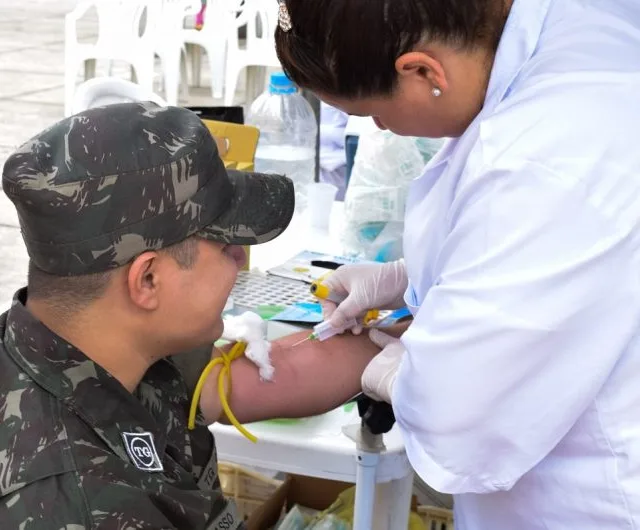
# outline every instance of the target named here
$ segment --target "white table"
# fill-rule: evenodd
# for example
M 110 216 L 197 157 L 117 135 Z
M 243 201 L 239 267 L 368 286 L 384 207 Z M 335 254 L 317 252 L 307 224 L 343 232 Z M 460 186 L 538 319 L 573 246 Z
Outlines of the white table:
M 301 251 L 306 250 L 339 255 L 343 253 L 343 246 L 341 242 L 341 236 L 344 219 L 344 203 L 335 201 L 332 209 L 329 230 L 323 230 L 311 227 L 305 214 L 297 214 L 283 234 L 277 238 L 267 243 L 251 247 L 251 254 L 250 267 L 264 271 L 279 264 Z
M 356 483 L 356 444 L 342 433 L 342 426 L 361 422 L 355 406 L 350 411 L 342 407 L 324 415 L 302 420 L 293 424 L 280 424 L 269 422 L 260 422 L 246 426 L 259 440 L 255 445 L 242 436 L 234 427 L 217 424 L 210 427 L 215 436 L 219 459 L 247 466 L 354 483 Z M 407 528 L 414 475 L 405 453 L 404 446 L 398 429 L 395 425 L 391 432 L 384 436 L 386 450 L 381 454 L 377 469 L 377 487 L 373 530 L 398 530 Z M 251 251 L 251 266 L 264 270 L 281 263 L 301 250 L 308 250 L 336 254 L 343 252 L 339 237 L 343 216 L 342 203 L 335 203 L 329 232 L 310 228 L 304 216 L 294 218 L 289 228 L 277 239 L 266 244 L 253 247 Z M 269 322 L 269 340 L 293 332 L 295 328 L 279 323 Z

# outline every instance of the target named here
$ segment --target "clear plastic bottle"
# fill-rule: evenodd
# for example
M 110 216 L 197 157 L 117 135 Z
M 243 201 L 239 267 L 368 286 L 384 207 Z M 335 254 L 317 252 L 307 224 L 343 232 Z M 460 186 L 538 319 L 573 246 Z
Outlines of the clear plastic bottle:
M 257 98 L 251 105 L 246 121 L 248 125 L 257 126 L 261 131 L 255 159 L 255 170 L 259 172 L 284 174 L 293 181 L 296 195 L 296 211 L 300 212 L 306 208 L 308 187 L 314 180 L 316 168 L 316 141 L 318 128 L 316 118 L 311 105 L 298 91 L 296 87 L 284 73 L 278 72 L 271 75 L 268 90 Z

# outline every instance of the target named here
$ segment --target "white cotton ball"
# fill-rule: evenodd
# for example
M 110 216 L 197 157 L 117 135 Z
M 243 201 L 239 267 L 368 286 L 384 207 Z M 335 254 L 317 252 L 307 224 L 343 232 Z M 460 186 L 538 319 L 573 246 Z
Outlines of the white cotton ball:
M 261 378 L 264 380 L 272 380 L 275 369 L 271 363 L 270 356 L 271 345 L 266 339 L 266 323 L 258 314 L 251 312 L 246 312 L 241 315 L 235 316 L 227 316 L 224 320 L 224 330 L 222 338 L 226 340 L 238 342 L 245 342 L 247 345 L 245 352 L 246 357 L 258 366 Z
M 248 342 L 261 341 L 265 339 L 266 333 L 266 323 L 258 314 L 251 312 L 246 312 L 241 316 L 245 327 L 245 340 Z
M 241 315 L 237 316 L 228 316 L 223 320 L 224 328 L 222 339 L 232 341 L 237 341 L 244 340 L 243 337 L 247 334 L 246 327 L 243 317 Z
M 261 378 L 268 381 L 272 380 L 275 370 L 270 360 L 270 355 L 271 344 L 265 340 L 249 342 L 245 351 L 245 356 L 259 367 L 259 373 Z

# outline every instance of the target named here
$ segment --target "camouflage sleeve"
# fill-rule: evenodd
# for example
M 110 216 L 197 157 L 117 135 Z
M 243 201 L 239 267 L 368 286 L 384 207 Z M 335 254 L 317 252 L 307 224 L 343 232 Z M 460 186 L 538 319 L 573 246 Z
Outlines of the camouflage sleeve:
M 4 497 L 0 501 L 0 518 L 2 528 L 11 528 L 27 530 L 45 530 L 53 528 L 89 528 L 90 517 L 74 473 L 65 473 L 57 476 L 51 476 L 25 486 Z
M 170 521 L 160 510 L 144 491 L 122 485 L 97 481 L 86 477 L 80 477 L 74 473 L 65 473 L 57 476 L 48 477 L 23 487 L 0 501 L 0 514 L 1 528 L 6 529 L 37 530 L 68 529 L 81 530 L 176 530 L 180 528 L 178 521 Z
M 169 520 L 165 513 L 156 505 L 150 495 L 143 491 L 123 485 L 109 483 L 101 485 L 101 491 L 91 499 L 91 514 L 92 523 L 91 530 L 123 530 L 127 529 L 144 530 L 180 530 L 179 522 Z M 172 515 L 179 518 L 177 509 Z

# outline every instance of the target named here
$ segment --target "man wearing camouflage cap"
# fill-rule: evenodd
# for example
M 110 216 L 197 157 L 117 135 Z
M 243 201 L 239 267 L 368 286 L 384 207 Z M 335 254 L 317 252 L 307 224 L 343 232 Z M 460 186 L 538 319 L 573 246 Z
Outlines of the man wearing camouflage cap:
M 294 202 L 292 183 L 284 177 L 226 172 L 210 133 L 195 114 L 175 107 L 161 108 L 149 103 L 128 103 L 93 109 L 63 120 L 26 143 L 8 159 L 3 171 L 3 189 L 16 206 L 30 259 L 28 287 L 16 293 L 12 308 L 0 318 L 0 527 L 8 529 L 98 529 L 177 530 L 243 528 L 232 506 L 221 494 L 214 445 L 206 425 L 222 418 L 215 373 L 209 378 L 202 395 L 196 429 L 186 429 L 191 385 L 173 360 L 177 360 L 199 373 L 222 329 L 221 313 L 245 257 L 241 245 L 265 242 L 278 236 L 290 222 Z M 311 415 L 329 410 L 359 391 L 362 370 L 378 350 L 366 337 L 342 336 L 320 344 L 302 345 L 292 355 L 289 346 L 300 338 L 296 335 L 274 342 L 272 356 L 277 375 L 275 383 L 261 382 L 256 368 L 243 357 L 233 363 L 232 408 L 240 421 Z

